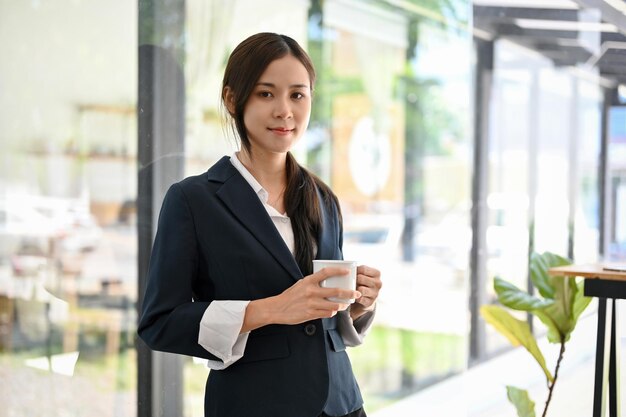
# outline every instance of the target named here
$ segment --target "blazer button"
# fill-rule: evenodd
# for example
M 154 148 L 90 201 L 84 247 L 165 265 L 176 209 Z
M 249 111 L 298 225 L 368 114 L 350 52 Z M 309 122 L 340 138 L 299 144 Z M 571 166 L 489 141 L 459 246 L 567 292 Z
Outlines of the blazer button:
M 316 325 L 312 324 L 307 324 L 304 329 L 305 334 L 309 336 L 311 336 L 315 334 L 316 332 Z

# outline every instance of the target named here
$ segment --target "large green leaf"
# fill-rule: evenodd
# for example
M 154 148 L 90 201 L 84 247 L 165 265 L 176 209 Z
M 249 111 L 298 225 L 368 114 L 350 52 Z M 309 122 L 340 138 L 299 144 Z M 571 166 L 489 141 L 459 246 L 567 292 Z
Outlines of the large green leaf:
M 540 254 L 532 253 L 529 267 L 530 269 L 531 280 L 541 295 L 545 298 L 554 299 L 554 290 L 551 285 L 550 279 L 546 272 L 548 268 L 546 262 Z
M 530 265 L 531 279 L 534 285 L 543 297 L 553 299 L 555 298 L 555 291 L 554 284 L 560 280 L 560 277 L 551 277 L 548 273 L 548 269 L 554 267 L 568 265 L 572 263 L 569 259 L 560 256 L 549 252 L 545 252 L 542 254 L 532 253 L 531 256 Z
M 540 319 L 542 323 L 546 326 L 548 330 L 547 337 L 548 341 L 552 343 L 559 343 L 564 337 L 558 324 L 552 316 L 552 315 L 542 310 L 535 310 L 531 312 Z
M 533 310 L 532 313 L 538 317 L 548 328 L 548 342 L 555 343 L 567 342 L 570 338 L 578 322 L 578 318 L 587 307 L 591 301 L 591 297 L 585 297 L 583 288 L 585 282 L 576 283 L 574 278 L 559 277 L 563 279 L 562 290 L 561 286 L 557 286 L 556 299 L 554 305 L 542 310 Z
M 498 300 L 504 305 L 515 310 L 530 311 L 537 309 L 544 308 L 554 303 L 554 301 L 550 299 L 542 299 L 529 294 L 528 292 L 520 290 L 518 287 L 504 280 L 499 277 L 495 277 L 494 282 L 494 288 L 498 296 Z
M 578 319 L 584 310 L 585 310 L 592 300 L 592 297 L 588 297 L 584 296 L 584 280 L 577 283 L 577 292 L 575 297 L 573 310 L 574 316 L 574 325 L 576 325 Z
M 518 346 L 522 345 L 535 359 L 542 369 L 548 380 L 552 382 L 553 378 L 549 370 L 547 369 L 544 357 L 538 346 L 527 322 L 516 319 L 508 312 L 501 307 L 496 305 L 484 305 L 480 307 L 480 312 L 483 318 L 510 341 L 514 346 Z
M 555 300 L 552 305 L 531 310 L 548 328 L 548 340 L 552 343 L 559 343 L 569 340 L 571 333 L 575 327 L 578 316 L 586 306 L 586 300 L 575 301 L 580 298 L 579 289 L 574 278 L 548 275 L 548 270 L 553 267 L 571 264 L 571 260 L 549 252 L 541 254 L 532 253 L 530 267 L 532 280 L 535 286 L 543 296 Z
M 532 311 L 548 328 L 548 340 L 552 343 L 559 343 L 568 341 L 576 324 L 576 318 L 574 312 L 574 306 L 578 291 L 578 287 L 574 278 L 566 277 L 558 277 L 553 281 L 554 295 L 554 303 L 547 307 Z
M 507 396 L 510 402 L 515 406 L 517 411 L 518 417 L 535 417 L 535 404 L 530 398 L 527 391 L 522 389 L 517 388 L 512 386 L 507 386 Z

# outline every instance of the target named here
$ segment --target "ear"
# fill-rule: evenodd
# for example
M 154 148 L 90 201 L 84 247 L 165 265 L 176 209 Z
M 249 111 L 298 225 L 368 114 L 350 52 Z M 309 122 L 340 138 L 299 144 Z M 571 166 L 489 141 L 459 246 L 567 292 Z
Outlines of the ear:
M 235 98 L 233 90 L 228 86 L 225 86 L 222 94 L 223 100 L 227 110 L 231 116 L 235 114 Z

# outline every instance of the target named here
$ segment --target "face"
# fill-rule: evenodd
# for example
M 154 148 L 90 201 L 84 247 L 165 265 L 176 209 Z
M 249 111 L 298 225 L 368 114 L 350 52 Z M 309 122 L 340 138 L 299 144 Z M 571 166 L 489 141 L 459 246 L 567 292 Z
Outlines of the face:
M 308 125 L 311 109 L 311 89 L 308 71 L 298 59 L 290 55 L 273 61 L 262 74 L 249 97 L 244 110 L 244 122 L 250 142 L 252 151 L 255 155 L 285 153 L 290 150 L 293 145 L 304 133 Z

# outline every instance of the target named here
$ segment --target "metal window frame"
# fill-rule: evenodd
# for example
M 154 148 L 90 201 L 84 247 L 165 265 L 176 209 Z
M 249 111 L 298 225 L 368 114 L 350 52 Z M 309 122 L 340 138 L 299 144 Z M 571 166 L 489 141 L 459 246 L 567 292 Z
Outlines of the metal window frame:
M 139 318 L 147 282 L 148 266 L 160 208 L 166 191 L 172 183 L 181 179 L 184 175 L 185 109 L 185 84 L 181 57 L 183 50 L 182 43 L 185 20 L 185 0 L 139 0 L 138 5 L 138 100 L 137 104 L 138 142 L 137 236 L 138 242 L 138 296 L 137 309 Z M 183 415 L 183 358 L 179 355 L 152 351 L 137 337 L 137 417 L 149 417 Z

